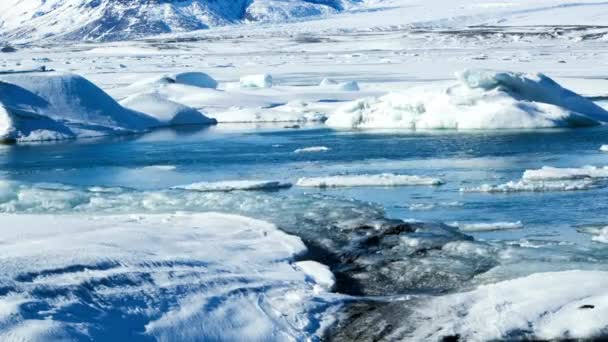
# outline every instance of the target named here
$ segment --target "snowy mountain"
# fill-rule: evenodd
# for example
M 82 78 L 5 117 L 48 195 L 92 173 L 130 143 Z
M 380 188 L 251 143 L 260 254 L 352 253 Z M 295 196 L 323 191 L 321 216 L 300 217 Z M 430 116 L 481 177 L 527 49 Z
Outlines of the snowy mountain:
M 172 32 L 182 32 L 235 23 L 258 21 L 282 21 L 290 19 L 326 14 L 340 11 L 361 0 L 3 0 L 0 4 L 0 40 L 38 40 L 52 37 L 67 40 L 81 40 L 104 41 L 119 40 Z

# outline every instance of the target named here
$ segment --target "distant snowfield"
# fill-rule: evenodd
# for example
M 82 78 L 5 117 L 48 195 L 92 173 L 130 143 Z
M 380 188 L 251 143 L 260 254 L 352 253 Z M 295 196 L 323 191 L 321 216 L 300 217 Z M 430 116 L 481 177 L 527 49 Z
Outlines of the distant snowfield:
M 331 275 L 324 266 L 310 261 L 294 264 L 294 258 L 305 252 L 306 248 L 299 238 L 285 234 L 269 223 L 232 215 L 206 213 L 202 214 L 101 216 L 79 215 L 0 215 L 1 227 L 21 227 L 2 234 L 1 282 L 9 291 L 0 300 L 2 329 L 0 336 L 3 341 L 122 338 L 143 334 L 162 340 L 239 340 L 266 341 L 303 340 L 318 333 L 324 324 L 319 314 L 328 305 L 323 297 L 333 285 Z M 45 307 L 47 313 L 29 311 L 26 307 Z M 78 316 L 69 317 L 71 312 L 79 312 Z M 119 327 L 129 327 L 125 332 Z

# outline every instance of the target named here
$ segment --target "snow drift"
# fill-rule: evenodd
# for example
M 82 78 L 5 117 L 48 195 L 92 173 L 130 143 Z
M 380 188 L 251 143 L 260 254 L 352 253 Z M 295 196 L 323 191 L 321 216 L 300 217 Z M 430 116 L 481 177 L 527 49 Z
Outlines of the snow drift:
M 518 129 L 591 126 L 608 122 L 608 112 L 587 99 L 561 86 L 550 78 L 542 74 L 528 74 L 482 70 L 468 70 L 457 74 L 458 83 L 450 85 L 417 87 L 375 98 L 366 98 L 355 101 L 341 108 L 328 118 L 327 124 L 334 127 L 432 129 Z

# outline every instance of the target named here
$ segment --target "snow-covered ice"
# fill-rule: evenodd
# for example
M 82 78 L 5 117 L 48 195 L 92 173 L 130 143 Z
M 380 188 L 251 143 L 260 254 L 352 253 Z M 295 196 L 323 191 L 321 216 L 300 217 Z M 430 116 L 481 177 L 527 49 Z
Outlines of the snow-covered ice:
M 217 123 L 216 119 L 211 119 L 195 109 L 187 106 L 167 99 L 156 93 L 144 93 L 131 96 L 121 101 L 120 104 L 125 107 L 136 111 L 148 114 L 158 120 L 160 124 L 168 126 L 181 125 L 208 125 Z
M 330 150 L 331 149 L 325 146 L 311 146 L 309 147 L 305 147 L 294 150 L 294 153 L 311 153 L 322 152 L 326 152 Z
M 544 181 L 567 180 L 572 180 L 590 178 L 608 178 L 608 167 L 599 168 L 594 166 L 587 166 L 580 168 L 559 168 L 545 166 L 537 170 L 526 170 L 521 178 L 526 181 Z
M 466 232 L 479 232 L 496 231 L 503 230 L 522 229 L 524 226 L 520 220 L 515 222 L 497 222 L 465 223 L 458 223 L 457 226 L 461 231 Z
M 472 291 L 437 297 L 419 305 L 411 319 L 418 322 L 426 322 L 407 336 L 413 340 L 432 340 L 439 339 L 443 336 L 459 336 L 462 340 L 481 341 L 508 339 L 539 339 L 544 340 L 581 338 L 598 336 L 605 333 L 608 326 L 608 272 L 594 271 L 564 271 L 566 272 L 538 273 L 526 277 L 480 286 Z
M 2 340 L 108 339 L 128 332 L 115 330 L 121 326 L 159 340 L 237 340 L 268 341 L 301 340 L 314 337 L 323 326 L 319 313 L 326 307 L 323 296 L 331 286 L 331 273 L 321 265 L 310 263 L 294 263 L 294 258 L 305 252 L 306 248 L 299 238 L 282 233 L 272 224 L 239 216 L 213 213 L 200 214 L 96 216 L 72 215 L 1 215 L 1 227 L 20 227 L 3 233 L 1 282 L 12 289 L 0 296 Z M 41 311 L 28 308 L 46 308 Z
M 531 182 L 525 181 L 510 181 L 506 183 L 496 185 L 486 184 L 482 184 L 481 186 L 464 188 L 459 189 L 462 192 L 479 192 L 498 193 L 521 192 L 539 192 L 562 191 L 570 191 L 587 190 L 597 188 L 599 185 L 591 179 L 582 179 L 580 180 L 548 181 Z
M 249 191 L 272 190 L 282 189 L 291 187 L 292 183 L 277 181 L 251 180 L 238 180 L 234 181 L 203 182 L 173 187 L 176 189 L 199 191 L 203 192 L 228 191 Z
M 269 74 L 260 74 L 256 75 L 252 75 L 244 76 L 240 78 L 240 86 L 243 88 L 271 88 L 273 85 L 273 77 Z
M 415 87 L 400 92 L 396 92 L 377 98 L 366 98 L 355 101 L 339 109 L 328 118 L 327 124 L 333 127 L 360 128 L 450 129 L 514 129 L 593 126 L 608 121 L 608 112 L 585 98 L 561 86 L 550 78 L 542 74 L 528 74 L 470 69 L 457 74 L 458 80 L 456 84 Z
M 384 173 L 384 174 L 343 175 L 339 176 L 313 177 L 306 177 L 300 178 L 295 185 L 302 187 L 318 187 L 322 188 L 339 187 L 380 187 L 403 186 L 407 186 L 428 185 L 435 186 L 443 184 L 442 179 L 412 175 L 405 175 Z

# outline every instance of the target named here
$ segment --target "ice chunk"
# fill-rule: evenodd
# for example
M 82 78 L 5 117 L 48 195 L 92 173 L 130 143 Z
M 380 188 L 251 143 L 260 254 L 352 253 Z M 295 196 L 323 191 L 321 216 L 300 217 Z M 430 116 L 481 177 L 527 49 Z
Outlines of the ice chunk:
M 478 223 L 461 223 L 457 225 L 460 230 L 466 232 L 484 232 L 502 230 L 522 229 L 523 225 L 521 221 L 515 222 L 500 222 Z
M 260 74 L 257 75 L 244 76 L 240 78 L 240 86 L 243 88 L 271 88 L 273 85 L 273 77 L 269 74 Z
M 599 150 L 602 152 L 608 152 L 608 145 L 602 145 Z
M 310 146 L 312 147 L 301 148 L 294 150 L 294 153 L 308 153 L 321 152 L 325 152 L 330 150 L 331 149 L 325 146 Z
M 338 176 L 316 177 L 308 177 L 300 178 L 295 185 L 303 187 L 345 187 L 368 186 L 376 186 L 380 187 L 393 186 L 430 185 L 440 185 L 444 182 L 437 178 L 417 176 L 415 175 L 402 175 L 386 173 L 382 174 L 347 175 Z
M 478 187 L 466 188 L 461 188 L 460 192 L 486 192 L 490 193 L 525 192 L 537 192 L 560 191 L 568 191 L 587 190 L 597 188 L 599 185 L 594 181 L 590 179 L 582 179 L 580 180 L 548 181 L 533 182 L 523 181 L 512 181 L 502 184 L 496 185 L 484 184 Z
M 325 78 L 320 82 L 319 86 L 324 87 L 330 86 L 334 86 L 340 83 L 332 79 L 326 78 Z
M 587 227 L 578 229 L 579 232 L 592 235 L 592 240 L 598 242 L 604 243 L 608 243 L 608 226 L 603 226 L 605 227 Z
M 350 82 L 346 82 L 338 84 L 337 87 L 339 90 L 346 91 L 359 91 L 360 89 L 358 83 L 355 81 L 348 81 Z
M 84 78 L 74 74 L 54 72 L 33 72 L 25 73 L 0 75 L 0 138 L 20 141 L 57 139 L 131 132 L 139 132 L 159 125 L 158 120 L 147 115 L 123 107 L 102 90 Z
M 447 336 L 458 336 L 463 340 L 472 341 L 536 339 L 544 340 L 590 338 L 603 335 L 608 327 L 608 272 L 575 270 L 562 272 L 532 274 L 526 277 L 480 286 L 473 291 L 436 297 L 427 302 L 416 306 L 415 313 L 409 320 L 421 324 L 405 334 L 408 340 L 440 340 Z
M 314 261 L 302 261 L 294 263 L 296 264 L 294 265 L 308 276 L 319 286 L 323 289 L 328 291 L 332 289 L 335 284 L 335 277 L 327 266 Z
M 212 192 L 219 191 L 217 192 L 238 191 L 273 190 L 288 188 L 293 184 L 279 181 L 249 180 L 238 180 L 236 181 L 201 182 L 180 186 L 173 187 L 175 189 L 179 189 L 206 192 Z
M 608 121 L 608 112 L 587 99 L 561 86 L 543 74 L 527 74 L 481 70 L 468 70 L 458 74 L 458 83 L 449 85 L 434 85 L 411 88 L 400 92 L 396 92 L 377 98 L 364 98 L 345 105 L 330 116 L 326 123 L 333 127 L 430 129 L 509 129 L 532 128 L 575 127 L 597 125 Z
M 198 72 L 186 72 L 175 74 L 168 76 L 175 80 L 175 83 L 193 86 L 203 88 L 207 88 L 216 89 L 218 85 L 218 82 L 206 73 Z
M 523 180 L 528 181 L 541 181 L 564 180 L 570 180 L 590 178 L 608 178 L 608 167 L 599 168 L 592 166 L 588 166 L 580 168 L 558 168 L 545 166 L 537 170 L 526 170 L 523 175 Z
M 119 103 L 123 106 L 149 115 L 157 119 L 160 124 L 169 125 L 195 125 L 193 124 L 206 125 L 217 123 L 215 119 L 211 119 L 201 113 L 195 109 L 179 103 L 171 101 L 155 93 L 147 93 L 130 96 Z

